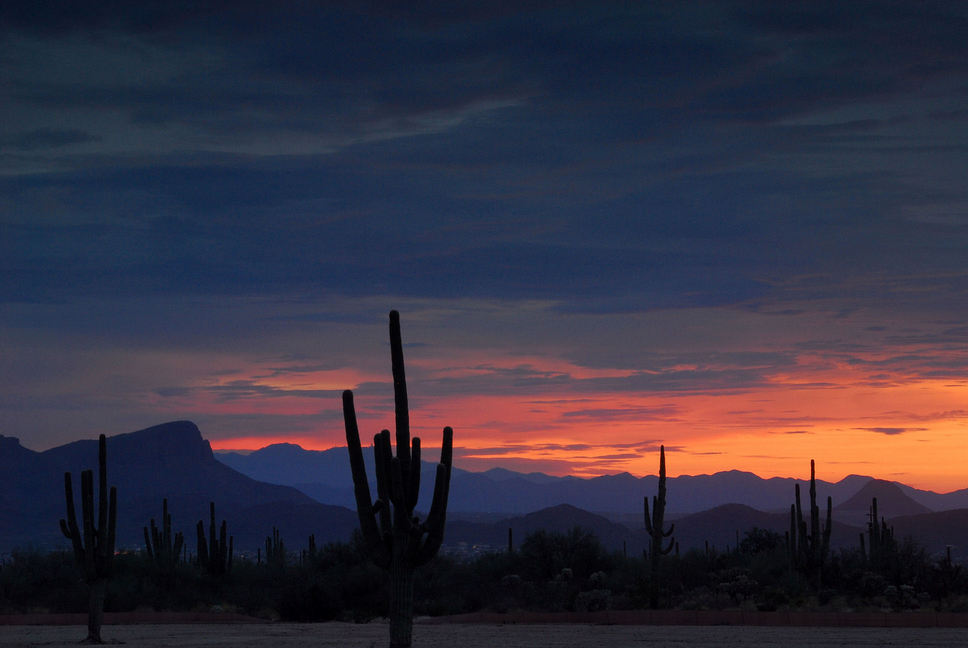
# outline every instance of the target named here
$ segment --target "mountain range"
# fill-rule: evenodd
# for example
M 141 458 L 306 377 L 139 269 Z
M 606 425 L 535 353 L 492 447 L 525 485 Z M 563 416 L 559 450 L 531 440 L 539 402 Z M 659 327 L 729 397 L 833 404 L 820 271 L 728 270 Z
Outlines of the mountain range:
M 203 519 L 207 529 L 209 502 L 215 501 L 218 522 L 226 518 L 238 552 L 254 552 L 276 526 L 291 549 L 305 547 L 310 533 L 320 542 L 349 539 L 357 525 L 346 448 L 312 452 L 291 444 L 274 444 L 249 454 L 215 454 L 197 427 L 189 421 L 177 421 L 107 438 L 108 482 L 118 487 L 118 547 L 132 549 L 142 546 L 142 528 L 153 517 L 160 518 L 162 499 L 167 497 L 175 531 L 184 531 L 189 552 L 195 550 L 196 522 Z M 579 526 L 590 529 L 609 549 L 639 552 L 649 541 L 642 527 L 642 497 L 657 492 L 657 476 L 637 478 L 627 473 L 588 479 L 516 472 L 500 468 L 478 473 L 453 469 L 445 545 L 505 547 L 510 527 L 518 544 L 528 533 L 540 529 L 563 531 Z M 782 533 L 789 528 L 789 510 L 796 482 L 800 483 L 805 506 L 807 498 L 806 482 L 789 478 L 762 479 L 751 473 L 729 471 L 708 475 L 668 478 L 668 518 L 676 523 L 676 537 L 683 551 L 708 544 L 725 549 L 754 526 Z M 64 515 L 64 471 L 72 472 L 76 487 L 81 469 L 97 467 L 97 440 L 81 440 L 38 453 L 23 447 L 16 438 L 0 437 L 0 553 L 16 547 L 56 548 L 68 546 L 56 522 Z M 834 503 L 833 546 L 854 546 L 866 524 L 871 497 L 878 497 L 880 514 L 895 526 L 899 537 L 910 535 L 936 553 L 950 545 L 968 549 L 968 489 L 940 495 L 901 484 L 854 475 L 834 483 L 816 482 L 821 503 L 829 495 Z M 427 511 L 430 488 L 425 488 L 417 509 Z M 432 464 L 424 464 L 424 484 L 433 484 Z
M 498 513 L 523 514 L 562 504 L 568 504 L 622 521 L 630 514 L 641 518 L 642 495 L 657 492 L 658 477 L 654 475 L 637 478 L 627 472 L 593 478 L 557 477 L 539 473 L 518 473 L 501 468 L 478 473 L 464 471 L 454 467 L 448 510 L 461 513 Z M 354 502 L 346 448 L 338 447 L 323 451 L 305 450 L 295 444 L 273 444 L 248 454 L 230 452 L 216 454 L 218 460 L 255 479 L 295 487 L 318 501 L 353 508 Z M 725 504 L 740 503 L 762 511 L 787 511 L 798 483 L 806 500 L 809 480 L 789 478 L 761 478 L 752 473 L 733 470 L 704 475 L 672 477 L 668 479 L 667 511 L 673 516 L 689 515 Z M 968 508 L 968 489 L 941 494 L 914 488 L 900 483 L 877 480 L 880 490 L 881 514 L 889 516 Z M 844 502 L 835 509 L 838 517 L 853 517 L 856 524 L 864 524 L 871 498 L 851 501 L 873 477 L 850 475 L 837 482 L 817 481 L 818 498 L 822 501 L 829 495 L 835 504 Z M 372 452 L 364 452 L 369 474 L 372 479 Z M 432 481 L 433 464 L 425 463 L 423 471 Z M 911 501 L 904 504 L 887 504 L 902 495 Z M 430 501 L 422 499 L 420 504 L 425 510 Z

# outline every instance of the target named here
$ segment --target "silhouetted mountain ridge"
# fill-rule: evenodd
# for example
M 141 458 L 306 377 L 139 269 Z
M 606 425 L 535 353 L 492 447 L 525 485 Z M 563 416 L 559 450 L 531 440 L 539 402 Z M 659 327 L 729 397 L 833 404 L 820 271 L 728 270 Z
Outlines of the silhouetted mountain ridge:
M 175 530 L 184 532 L 190 552 L 195 550 L 195 522 L 208 519 L 208 502 L 215 501 L 218 520 L 226 519 L 237 549 L 256 549 L 276 525 L 292 547 L 304 546 L 309 533 L 315 533 L 319 542 L 348 539 L 356 525 L 356 514 L 344 507 L 322 504 L 290 486 L 259 482 L 215 460 L 211 448 L 195 424 L 187 421 L 177 421 L 107 438 L 108 482 L 118 489 L 118 547 L 139 547 L 142 543 L 142 528 L 153 517 L 160 518 L 162 501 L 167 496 Z M 0 552 L 18 545 L 65 546 L 67 542 L 59 532 L 58 520 L 65 515 L 63 472 L 72 472 L 77 498 L 80 471 L 97 468 L 97 440 L 76 441 L 37 454 L 5 439 L 0 445 L 0 467 L 19 463 L 29 468 L 9 471 L 0 489 Z M 278 524 L 279 512 L 297 507 L 302 512 L 288 528 Z
M 641 509 L 642 495 L 656 491 L 658 478 L 654 475 L 637 478 L 627 472 L 591 478 L 556 477 L 540 473 L 521 474 L 504 468 L 495 468 L 478 473 L 461 470 L 459 466 L 454 469 L 449 508 L 453 512 L 508 514 L 522 514 L 565 503 L 623 520 Z M 319 501 L 353 508 L 352 481 L 344 448 L 338 447 L 323 451 L 307 451 L 291 445 L 286 448 L 286 461 L 274 462 L 268 447 L 247 455 L 216 455 L 218 459 L 253 477 L 294 486 Z M 778 512 L 787 510 L 792 499 L 795 484 L 800 483 L 805 496 L 807 480 L 777 477 L 765 479 L 747 471 L 729 470 L 713 474 L 685 475 L 669 479 L 668 511 L 670 515 L 682 516 L 730 503 L 741 503 L 758 510 Z M 897 484 L 903 496 L 933 511 L 968 507 L 968 490 L 943 495 Z M 821 503 L 830 495 L 835 503 L 848 501 L 873 477 L 851 475 L 837 482 L 817 481 Z M 372 463 L 371 452 L 364 452 L 366 462 Z M 425 509 L 430 503 L 422 499 L 420 506 Z M 424 472 L 432 470 L 431 464 L 425 464 Z
M 933 512 L 928 507 L 919 503 L 909 496 L 895 483 L 877 479 L 873 479 L 868 482 L 853 496 L 841 504 L 835 506 L 835 511 L 842 516 L 849 513 L 867 515 L 869 511 L 873 498 L 877 498 L 879 516 L 886 517 L 893 517 L 922 514 Z

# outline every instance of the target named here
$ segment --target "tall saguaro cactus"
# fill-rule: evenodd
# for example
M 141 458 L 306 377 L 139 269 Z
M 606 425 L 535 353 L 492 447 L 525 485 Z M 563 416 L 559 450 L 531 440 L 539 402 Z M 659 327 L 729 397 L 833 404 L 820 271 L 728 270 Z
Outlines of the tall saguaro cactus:
M 82 529 L 78 526 L 74 503 L 71 473 L 66 471 L 64 478 L 67 520 L 60 519 L 60 530 L 72 543 L 76 563 L 82 568 L 86 582 L 89 586 L 88 633 L 84 643 L 103 644 L 100 632 L 103 619 L 103 611 L 107 580 L 111 574 L 115 542 L 117 502 L 116 488 L 112 486 L 108 494 L 106 470 L 106 437 L 102 433 L 99 438 L 99 468 L 98 519 L 95 527 L 93 473 L 90 469 L 81 472 L 81 485 Z
M 795 503 L 791 505 L 791 526 L 789 534 L 788 549 L 793 567 L 813 580 L 815 587 L 819 588 L 822 581 L 823 566 L 829 554 L 832 525 L 832 499 L 827 497 L 826 522 L 821 529 L 819 508 L 817 502 L 815 472 L 815 462 L 811 459 L 811 470 L 809 494 L 810 500 L 810 523 L 809 530 L 801 508 L 800 485 L 795 484 Z
M 396 456 L 392 453 L 389 430 L 383 430 L 373 438 L 378 499 L 372 500 L 366 474 L 352 392 L 344 391 L 342 396 L 344 420 L 357 509 L 364 543 L 373 561 L 390 573 L 390 648 L 410 647 L 412 640 L 414 570 L 429 561 L 438 552 L 443 539 L 452 460 L 453 433 L 451 427 L 444 427 L 440 461 L 436 468 L 434 491 L 430 512 L 422 523 L 414 513 L 419 494 L 421 447 L 419 437 L 411 439 L 406 385 L 399 316 L 396 311 L 390 311 L 389 323 L 395 410 Z
M 661 556 L 669 554 L 673 550 L 675 543 L 672 537 L 675 525 L 671 524 L 667 531 L 663 528 L 666 502 L 666 468 L 664 452 L 664 445 L 660 445 L 660 462 L 658 486 L 658 493 L 653 498 L 652 514 L 650 519 L 649 500 L 648 496 L 644 496 L 644 518 L 646 530 L 650 537 L 649 555 L 651 571 L 650 580 L 650 604 L 653 608 L 658 607 L 659 577 L 659 572 Z M 668 545 L 663 547 L 663 542 L 668 537 Z

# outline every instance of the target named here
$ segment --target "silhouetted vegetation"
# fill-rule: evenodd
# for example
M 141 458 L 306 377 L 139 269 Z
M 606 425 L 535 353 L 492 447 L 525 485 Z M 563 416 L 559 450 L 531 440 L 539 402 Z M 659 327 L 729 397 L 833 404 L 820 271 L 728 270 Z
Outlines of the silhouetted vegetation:
M 933 558 L 912 541 L 900 541 L 881 565 L 872 565 L 859 548 L 831 551 L 821 590 L 791 571 L 785 538 L 775 532 L 753 528 L 744 534 L 738 546 L 726 552 L 694 550 L 664 557 L 663 575 L 658 590 L 660 607 L 686 609 L 736 609 L 770 611 L 791 609 L 968 611 L 968 574 L 948 556 Z M 159 610 L 190 611 L 227 610 L 268 618 L 301 621 L 342 620 L 360 622 L 388 615 L 389 585 L 384 572 L 370 560 L 359 533 L 350 543 L 331 543 L 309 551 L 291 551 L 282 566 L 236 557 L 231 573 L 214 576 L 190 563 L 180 562 L 167 572 L 144 552 L 116 555 L 112 578 L 106 587 L 106 611 Z M 442 553 L 422 567 L 414 589 L 413 604 L 416 615 L 443 615 L 482 611 L 584 611 L 604 609 L 641 609 L 649 606 L 652 592 L 651 569 L 648 558 L 606 551 L 591 532 L 578 528 L 565 533 L 541 531 L 529 535 L 513 553 L 502 550 L 465 560 Z M 16 551 L 0 571 L 0 612 L 80 612 L 86 610 L 87 588 L 68 552 L 39 553 Z

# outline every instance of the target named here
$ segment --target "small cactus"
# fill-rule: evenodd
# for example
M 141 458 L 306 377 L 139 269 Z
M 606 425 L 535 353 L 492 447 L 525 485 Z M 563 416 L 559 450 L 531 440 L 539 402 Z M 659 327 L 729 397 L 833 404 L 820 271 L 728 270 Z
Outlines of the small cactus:
M 810 521 L 809 530 L 801 507 L 800 488 L 799 484 L 795 484 L 795 501 L 790 510 L 790 530 L 787 536 L 787 545 L 789 558 L 792 569 L 809 577 L 817 588 L 821 587 L 824 564 L 829 556 L 830 538 L 832 527 L 832 499 L 827 497 L 826 520 L 825 524 L 821 529 L 819 508 L 817 502 L 815 472 L 815 462 L 811 459 L 811 470 L 809 494 L 810 500 Z
M 216 536 L 215 512 L 215 503 L 210 501 L 210 532 L 207 541 L 203 522 L 199 520 L 196 527 L 197 535 L 197 565 L 211 576 L 220 576 L 230 572 L 232 567 L 233 537 L 229 536 L 226 543 L 227 529 L 227 522 L 223 520 Z
M 286 555 L 284 542 L 281 538 L 279 530 L 273 526 L 271 536 L 266 537 L 265 542 L 265 556 L 267 565 L 277 569 L 282 569 L 285 565 Z M 310 537 L 310 542 L 314 547 L 314 537 Z
M 168 571 L 172 570 L 178 562 L 184 546 L 184 537 L 182 532 L 178 532 L 172 537 L 172 519 L 168 509 L 167 498 L 163 498 L 162 529 L 157 528 L 154 518 L 150 519 L 150 527 L 143 528 L 147 556 L 160 568 Z

